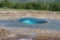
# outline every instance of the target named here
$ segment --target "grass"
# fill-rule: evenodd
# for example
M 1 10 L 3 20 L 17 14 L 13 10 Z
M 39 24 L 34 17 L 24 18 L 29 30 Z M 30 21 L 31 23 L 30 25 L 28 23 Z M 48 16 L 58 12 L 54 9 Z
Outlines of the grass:
M 0 10 L 29 10 L 40 11 L 48 11 L 50 10 L 40 10 L 28 9 L 19 9 L 7 8 L 0 8 Z M 52 12 L 60 12 L 60 11 L 50 11 Z

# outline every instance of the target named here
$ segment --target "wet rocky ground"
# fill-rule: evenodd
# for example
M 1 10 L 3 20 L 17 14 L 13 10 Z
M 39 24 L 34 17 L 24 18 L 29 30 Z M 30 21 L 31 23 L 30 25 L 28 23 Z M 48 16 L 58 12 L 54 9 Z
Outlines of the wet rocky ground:
M 59 23 L 60 23 L 60 14 L 59 14 L 60 12 L 32 11 L 32 10 L 29 10 L 29 11 L 25 10 L 23 12 L 22 10 L 15 10 L 15 11 L 14 10 L 2 10 L 0 11 L 0 40 L 21 40 L 22 39 L 23 40 L 24 39 L 25 40 L 26 39 L 26 40 L 60 40 L 60 30 L 59 29 L 60 29 Z M 50 22 L 50 20 L 49 21 L 47 25 L 44 25 L 42 28 L 44 27 L 44 28 L 49 28 L 50 29 L 50 27 L 48 27 L 48 24 L 51 24 L 51 27 L 54 27 L 52 29 L 56 29 L 59 30 L 59 31 L 56 31 L 55 30 L 53 31 L 53 30 L 49 31 L 49 30 L 40 30 L 39 28 L 37 29 L 35 28 L 35 29 L 26 28 L 26 27 L 20 28 L 20 26 L 17 28 L 17 26 L 15 25 L 17 23 L 15 22 L 16 20 L 15 19 L 18 19 L 23 17 L 36 17 L 37 18 L 59 19 L 58 21 L 56 21 L 54 20 Z M 11 25 L 15 25 L 16 26 L 16 28 L 15 28 L 12 26 L 12 28 L 10 28 L 11 27 Z M 15 20 L 15 21 L 12 22 L 11 19 Z M 58 25 L 56 28 L 55 24 Z M 5 22 L 9 20 L 10 22 Z M 36 26 L 41 27 L 37 25 L 35 26 L 36 27 Z M 6 21 L 3 21 L 3 20 L 6 20 Z M 4 25 L 6 24 L 7 26 Z M 31 25 L 30 27 L 32 27 Z M 50 22 L 50 23 L 49 23 Z M 52 24 L 51 23 L 52 23 Z M 58 23 L 58 24 L 57 23 Z M 8 25 L 9 24 L 9 25 Z M 11 25 L 10 24 L 11 24 Z M 20 25 L 20 24 L 19 24 Z M 10 25 L 10 26 L 9 25 Z M 55 26 L 55 27 L 54 26 Z

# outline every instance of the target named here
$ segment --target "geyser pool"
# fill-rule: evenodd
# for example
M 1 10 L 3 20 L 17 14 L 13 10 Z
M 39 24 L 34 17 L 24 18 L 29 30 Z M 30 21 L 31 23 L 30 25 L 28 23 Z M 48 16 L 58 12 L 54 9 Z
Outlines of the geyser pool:
M 19 22 L 27 24 L 38 24 L 47 23 L 47 21 L 43 19 L 37 18 L 21 18 L 20 17 Z
M 0 20 L 0 27 L 2 27 L 3 26 L 3 29 L 4 27 L 8 27 L 9 28 L 9 27 L 16 28 L 16 29 L 21 27 L 27 27 L 27 28 L 39 28 L 39 29 L 46 29 L 46 30 L 57 30 L 60 31 L 60 19 L 48 19 L 48 18 L 33 18 L 31 19 L 31 18 L 19 18 L 19 19 L 11 19 L 11 20 Z M 27 19 L 29 19 L 27 20 Z M 23 20 L 24 19 L 24 20 Z M 33 19 L 33 20 L 32 20 Z

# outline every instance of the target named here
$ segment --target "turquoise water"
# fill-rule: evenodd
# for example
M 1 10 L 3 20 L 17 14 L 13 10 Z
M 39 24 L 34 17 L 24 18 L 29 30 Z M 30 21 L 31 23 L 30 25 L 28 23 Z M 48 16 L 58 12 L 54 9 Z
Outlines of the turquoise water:
M 54 19 L 42 19 L 48 22 L 46 23 L 42 23 L 41 25 L 40 21 L 41 22 L 39 18 L 38 23 L 37 23 L 34 21 L 31 22 L 31 20 L 25 20 L 22 22 L 20 22 L 20 19 L 15 19 L 11 20 L 0 20 L 0 25 L 2 25 L 8 27 L 13 27 L 11 28 L 16 27 L 17 28 L 21 27 L 34 28 L 46 29 L 51 30 L 56 30 L 60 31 L 60 20 Z
M 20 17 L 19 22 L 27 24 L 38 24 L 47 23 L 47 21 L 43 19 L 35 18 L 21 18 Z

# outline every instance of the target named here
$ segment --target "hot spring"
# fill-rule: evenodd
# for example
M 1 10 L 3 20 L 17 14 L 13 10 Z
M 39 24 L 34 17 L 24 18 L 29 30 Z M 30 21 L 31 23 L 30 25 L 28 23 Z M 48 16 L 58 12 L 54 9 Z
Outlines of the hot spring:
M 19 22 L 27 24 L 40 24 L 47 23 L 47 21 L 43 19 L 35 18 L 21 18 L 20 17 Z
M 21 27 L 34 28 L 44 29 L 53 30 L 59 30 L 60 32 L 60 20 L 58 19 L 54 19 L 42 18 L 18 18 L 20 19 L 16 19 L 6 20 L 0 20 L 0 25 L 2 25 L 6 27 L 10 27 L 15 28 L 13 27 L 17 28 Z

